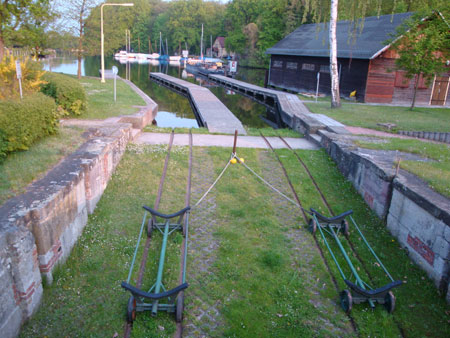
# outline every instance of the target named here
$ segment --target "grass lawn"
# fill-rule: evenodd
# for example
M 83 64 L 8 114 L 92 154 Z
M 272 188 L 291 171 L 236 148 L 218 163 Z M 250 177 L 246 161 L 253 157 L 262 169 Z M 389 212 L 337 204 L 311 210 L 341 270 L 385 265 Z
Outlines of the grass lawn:
M 63 158 L 74 151 L 85 141 L 82 137 L 83 130 L 75 127 L 65 127 L 60 129 L 59 133 L 39 141 L 33 145 L 26 151 L 16 152 L 8 156 L 4 163 L 0 164 L 0 204 L 2 204 L 8 199 L 24 192 L 27 185 L 34 181 L 43 177 L 45 173 Z
M 185 293 L 186 310 L 185 323 L 201 326 L 195 315 L 203 308 L 215 305 L 219 310 L 219 329 L 205 333 L 209 337 L 305 337 L 354 336 L 348 319 L 338 307 L 338 295 L 311 237 L 300 217 L 290 205 L 258 182 L 246 169 L 239 165 L 232 165 L 211 193 L 213 211 L 206 218 L 199 217 L 200 209 L 192 211 L 191 240 L 199 232 L 212 231 L 211 243 L 191 243 L 188 258 L 187 281 L 191 284 Z M 122 336 L 128 295 L 119 285 L 126 279 L 143 214 L 142 204 L 153 206 L 163 166 L 166 147 L 129 145 L 104 194 L 67 262 L 57 270 L 53 285 L 45 287 L 43 302 L 39 311 L 23 328 L 21 337 L 47 336 L 52 337 L 77 336 Z M 397 308 L 392 317 L 379 305 L 373 312 L 364 304 L 354 306 L 353 315 L 361 336 L 400 336 L 396 323 L 402 326 L 409 337 L 447 336 L 449 331 L 448 318 L 445 312 L 448 307 L 424 272 L 414 265 L 353 188 L 342 176 L 324 151 L 299 151 L 337 213 L 353 208 L 357 220 L 378 253 L 395 277 L 408 282 L 396 290 Z M 160 207 L 161 212 L 173 212 L 183 207 L 188 155 L 187 147 L 174 147 Z M 231 149 L 214 147 L 206 148 L 195 147 L 193 193 L 200 197 L 199 182 L 208 173 L 213 179 L 219 174 L 229 157 Z M 277 150 L 283 161 L 304 205 L 322 209 L 320 200 L 293 155 L 286 150 Z M 173 335 L 175 324 L 172 315 L 161 313 L 154 319 L 147 313 L 138 313 L 131 337 L 168 337 Z M 259 174 L 280 178 L 272 155 L 264 150 L 238 149 L 238 154 Z M 170 236 L 164 275 L 166 287 L 173 288 L 178 275 L 180 235 L 174 234 Z M 155 277 L 160 238 L 155 235 L 144 280 L 147 288 Z M 195 249 L 198 244 L 218 244 L 207 272 L 201 268 L 206 259 Z M 369 263 L 365 266 L 374 277 L 375 286 L 386 282 L 375 265 Z M 361 240 L 353 231 L 350 239 L 361 250 Z M 361 251 L 364 259 L 369 255 Z M 300 244 L 294 238 L 304 240 Z M 143 242 L 138 257 L 142 254 Z M 331 267 L 336 271 L 327 255 Z M 288 223 L 284 217 L 291 217 Z
M 274 129 L 270 127 L 265 128 L 246 128 L 247 132 L 247 136 L 260 136 L 260 131 L 266 136 L 277 136 L 297 138 L 303 137 L 303 135 L 291 129 Z M 165 133 L 169 133 L 173 130 L 169 127 L 164 128 L 151 125 L 147 125 L 143 130 L 144 132 Z M 207 128 L 192 128 L 191 130 L 193 134 L 205 134 L 218 135 L 221 133 L 210 133 Z M 189 133 L 190 128 L 174 128 L 174 132 L 177 134 L 185 134 Z
M 418 176 L 428 183 L 431 188 L 443 195 L 450 198 L 450 146 L 445 144 L 434 143 L 408 139 L 382 139 L 383 142 L 373 143 L 358 141 L 354 142 L 359 146 L 372 149 L 393 150 L 417 154 L 435 161 L 429 162 L 407 161 L 405 160 L 400 162 L 400 167 Z
M 373 106 L 369 105 L 342 103 L 341 109 L 331 109 L 329 103 L 325 102 L 320 102 L 316 103 L 305 103 L 311 112 L 326 115 L 346 125 L 351 126 L 362 127 L 386 131 L 376 123 L 390 123 L 398 125 L 395 130 L 449 132 L 450 130 L 450 108 L 416 108 L 412 111 L 407 107 Z
M 139 109 L 132 106 L 145 106 L 145 102 L 138 94 L 134 92 L 128 84 L 121 80 L 117 80 L 116 84 L 117 86 L 117 101 L 114 103 L 114 80 L 110 79 L 106 79 L 106 83 L 102 84 L 99 78 L 82 77 L 79 81 L 85 89 L 88 99 L 88 112 L 78 117 L 81 119 L 103 119 L 115 116 L 132 114 L 137 112 Z

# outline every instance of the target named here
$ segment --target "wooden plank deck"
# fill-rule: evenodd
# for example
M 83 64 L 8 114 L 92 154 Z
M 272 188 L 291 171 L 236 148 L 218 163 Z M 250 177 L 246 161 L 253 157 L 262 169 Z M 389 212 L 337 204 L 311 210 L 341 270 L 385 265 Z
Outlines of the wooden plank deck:
M 209 75 L 208 78 L 213 81 L 225 87 L 249 97 L 262 104 L 267 106 L 272 109 L 277 109 L 281 116 L 282 121 L 288 126 L 292 128 L 294 127 L 294 117 L 306 122 L 313 129 L 320 129 L 325 127 L 322 123 L 313 117 L 314 114 L 311 114 L 308 109 L 298 97 L 297 95 L 283 92 L 258 86 L 234 79 L 219 75 Z
M 203 125 L 211 132 L 233 134 L 236 129 L 240 135 L 245 135 L 246 132 L 242 124 L 226 106 L 208 89 L 200 86 L 171 76 L 161 73 L 150 73 L 150 79 L 188 98 L 190 101 L 193 108 L 194 112 Z

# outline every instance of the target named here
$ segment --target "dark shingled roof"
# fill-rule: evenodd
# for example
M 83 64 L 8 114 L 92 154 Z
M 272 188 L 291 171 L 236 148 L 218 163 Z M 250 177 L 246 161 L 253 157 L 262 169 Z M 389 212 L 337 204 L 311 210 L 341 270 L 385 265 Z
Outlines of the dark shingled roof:
M 355 23 L 348 21 L 339 21 L 337 24 L 337 35 L 338 57 L 342 58 L 371 59 L 377 56 L 378 52 L 386 46 L 384 42 L 392 37 L 396 32 L 396 28 L 406 19 L 412 16 L 413 12 L 390 15 L 385 15 L 377 17 L 366 17 L 363 23 L 363 29 L 361 33 L 359 26 L 356 28 L 356 32 L 352 34 Z M 329 28 L 328 23 L 323 23 L 319 24 L 306 24 L 302 25 L 271 48 L 267 49 L 266 54 L 279 55 L 311 56 L 322 57 L 329 57 Z

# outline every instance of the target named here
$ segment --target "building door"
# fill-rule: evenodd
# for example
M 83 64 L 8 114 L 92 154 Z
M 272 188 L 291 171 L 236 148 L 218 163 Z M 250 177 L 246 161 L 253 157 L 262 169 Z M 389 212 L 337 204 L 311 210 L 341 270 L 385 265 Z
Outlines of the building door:
M 449 84 L 449 77 L 440 77 L 436 76 L 432 92 L 430 104 L 433 105 L 445 105 Z

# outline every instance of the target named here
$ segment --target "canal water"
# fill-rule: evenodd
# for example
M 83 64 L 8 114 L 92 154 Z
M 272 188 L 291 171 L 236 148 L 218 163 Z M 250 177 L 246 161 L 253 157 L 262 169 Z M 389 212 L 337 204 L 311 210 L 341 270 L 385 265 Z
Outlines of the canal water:
M 129 79 L 154 100 L 159 104 L 159 111 L 156 117 L 157 125 L 161 127 L 199 127 L 196 120 L 188 99 L 149 80 L 149 72 L 161 72 L 208 88 L 226 105 L 245 126 L 259 128 L 268 126 L 261 117 L 266 115 L 266 108 L 246 97 L 208 82 L 204 79 L 195 77 L 178 64 L 161 64 L 156 61 L 141 63 L 137 62 L 125 64 L 111 58 L 105 58 L 105 69 L 111 69 L 113 65 L 118 67 L 120 77 Z M 69 74 L 77 74 L 77 60 L 72 56 L 67 56 L 43 60 L 44 69 Z M 263 86 L 265 77 L 265 70 L 239 67 L 236 79 Z M 85 57 L 82 62 L 82 76 L 99 76 L 100 57 Z

